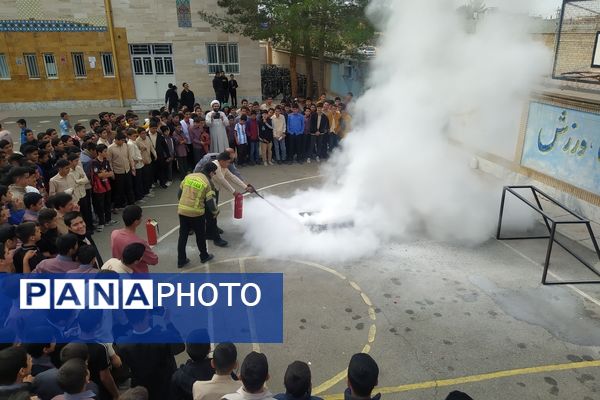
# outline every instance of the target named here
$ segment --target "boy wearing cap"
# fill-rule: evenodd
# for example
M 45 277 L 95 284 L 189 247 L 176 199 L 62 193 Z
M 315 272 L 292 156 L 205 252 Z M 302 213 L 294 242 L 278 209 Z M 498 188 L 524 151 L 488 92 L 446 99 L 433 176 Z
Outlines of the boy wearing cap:
M 263 354 L 259 353 L 253 351 L 246 356 L 242 364 L 240 372 L 240 376 L 243 386 L 234 393 L 227 394 L 221 399 L 230 400 L 274 400 L 272 393 L 265 387 L 265 383 L 269 378 L 267 357 Z

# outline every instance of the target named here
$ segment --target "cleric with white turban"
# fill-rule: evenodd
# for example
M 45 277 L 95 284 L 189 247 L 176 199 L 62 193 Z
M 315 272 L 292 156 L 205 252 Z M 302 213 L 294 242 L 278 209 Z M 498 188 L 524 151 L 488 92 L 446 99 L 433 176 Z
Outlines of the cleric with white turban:
M 220 153 L 229 147 L 228 139 L 226 131 L 226 127 L 229 125 L 229 121 L 226 116 L 222 111 L 219 111 L 220 107 L 220 102 L 217 100 L 213 100 L 210 104 L 213 111 L 206 114 L 205 122 L 209 128 L 211 141 L 210 148 L 210 153 Z

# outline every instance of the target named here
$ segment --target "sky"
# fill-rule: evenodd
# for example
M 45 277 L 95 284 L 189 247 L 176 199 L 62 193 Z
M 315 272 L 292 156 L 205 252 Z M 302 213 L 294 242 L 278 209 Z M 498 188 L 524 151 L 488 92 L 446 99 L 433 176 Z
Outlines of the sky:
M 520 12 L 528 12 L 532 15 L 540 15 L 544 17 L 547 17 L 555 15 L 557 8 L 561 7 L 562 3 L 562 0 L 485 0 L 484 3 L 488 6 L 498 7 L 504 9 L 516 10 Z M 455 0 L 459 4 L 463 4 L 467 2 L 467 0 Z

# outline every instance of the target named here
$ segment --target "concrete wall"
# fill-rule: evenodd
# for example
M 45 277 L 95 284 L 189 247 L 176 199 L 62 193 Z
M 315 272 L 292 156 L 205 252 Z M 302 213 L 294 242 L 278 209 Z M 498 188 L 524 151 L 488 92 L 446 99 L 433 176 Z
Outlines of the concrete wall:
M 278 49 L 273 49 L 272 53 L 272 64 L 276 65 L 289 66 L 290 54 L 286 51 Z M 329 89 L 331 84 L 330 80 L 331 78 L 331 62 L 327 61 L 325 65 L 325 69 L 324 74 L 325 77 L 324 82 L 325 88 Z M 306 61 L 304 56 L 297 56 L 297 72 L 300 74 L 306 75 Z M 317 82 L 320 76 L 319 65 L 318 59 L 313 59 L 313 72 L 314 80 Z
M 360 96 L 365 90 L 364 85 L 368 67 L 367 63 L 362 63 L 352 62 L 349 76 L 347 73 L 346 62 L 342 62 L 340 63 L 334 63 L 330 64 L 330 84 L 329 91 L 333 94 L 343 97 L 349 92 L 352 92 L 354 96 Z
M 116 77 L 104 77 L 101 54 L 102 52 L 112 53 L 108 32 L 1 32 L 0 37 L 0 52 L 6 56 L 11 75 L 10 80 L 0 80 L 0 90 L 2 94 L 2 103 L 35 102 L 39 103 L 72 100 L 103 100 L 118 99 L 118 89 Z M 117 50 L 124 95 L 125 99 L 135 99 L 135 92 L 131 75 L 131 67 L 127 46 L 127 36 L 124 29 L 118 29 Z M 36 53 L 40 79 L 29 79 L 23 57 L 23 53 Z M 75 78 L 71 52 L 83 52 L 87 74 L 86 78 Z M 53 53 L 57 64 L 58 79 L 50 79 L 46 77 L 42 53 Z M 88 62 L 88 57 L 95 57 L 96 65 L 93 69 Z
M 235 78 L 240 86 L 238 90 L 238 102 L 242 97 L 259 100 L 260 96 L 260 78 L 261 56 L 259 43 L 244 37 L 221 32 L 201 20 L 198 14 L 199 10 L 219 10 L 216 0 L 194 0 L 190 1 L 192 28 L 178 28 L 175 0 L 159 0 L 150 2 L 146 0 L 112 0 L 115 27 L 127 27 L 128 43 L 173 43 L 175 82 L 180 89 L 183 82 L 189 83 L 198 101 L 206 105 L 215 98 L 212 83 L 213 75 L 208 74 L 206 42 L 238 42 L 240 67 L 240 74 Z

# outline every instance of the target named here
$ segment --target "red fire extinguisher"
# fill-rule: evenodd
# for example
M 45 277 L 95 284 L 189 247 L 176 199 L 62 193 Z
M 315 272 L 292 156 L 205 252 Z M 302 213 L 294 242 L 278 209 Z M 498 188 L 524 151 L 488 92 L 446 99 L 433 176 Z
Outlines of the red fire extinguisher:
M 153 246 L 157 244 L 158 234 L 159 230 L 157 221 L 153 219 L 148 219 L 146 223 L 147 236 L 149 245 Z
M 234 202 L 234 218 L 237 219 L 241 219 L 243 214 L 243 196 L 240 192 L 235 195 Z

